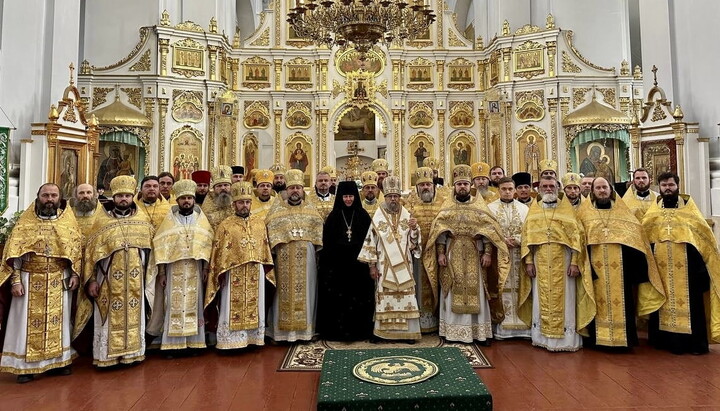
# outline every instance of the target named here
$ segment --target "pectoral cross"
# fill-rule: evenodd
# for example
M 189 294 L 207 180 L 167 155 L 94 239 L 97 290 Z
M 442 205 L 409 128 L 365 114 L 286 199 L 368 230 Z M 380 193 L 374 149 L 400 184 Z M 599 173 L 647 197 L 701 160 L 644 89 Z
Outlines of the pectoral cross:
M 351 228 L 348 228 L 346 232 L 348 240 L 349 243 L 351 240 L 352 232 Z
M 608 227 L 604 227 L 602 230 L 604 234 L 605 238 L 608 238 L 609 232 L 610 231 Z
M 126 253 L 129 249 L 130 244 L 126 241 L 124 241 L 121 245 L 123 248 L 125 252 L 126 250 Z
M 546 235 L 549 240 L 551 236 L 551 232 L 552 233 L 550 228 L 548 227 L 546 230 Z
M 44 253 L 45 257 L 50 257 L 52 251 L 50 245 L 46 243 L 46 245 L 44 249 Z
M 293 228 L 291 231 L 292 236 L 295 237 L 299 236 L 302 237 L 304 232 L 304 230 L 302 229 Z
M 672 234 L 671 233 L 672 228 L 669 223 L 665 228 L 666 231 L 668 236 Z

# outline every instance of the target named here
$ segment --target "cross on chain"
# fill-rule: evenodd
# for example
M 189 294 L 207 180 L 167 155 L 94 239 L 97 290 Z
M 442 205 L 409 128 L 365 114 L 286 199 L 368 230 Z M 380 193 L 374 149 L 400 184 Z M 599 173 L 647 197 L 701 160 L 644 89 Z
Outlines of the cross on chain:
M 609 234 L 609 230 L 610 231 L 608 227 L 604 227 L 602 230 L 604 234 L 605 238 L 607 238 Z
M 672 228 L 669 223 L 665 228 L 666 232 L 667 230 L 667 235 L 671 235 Z

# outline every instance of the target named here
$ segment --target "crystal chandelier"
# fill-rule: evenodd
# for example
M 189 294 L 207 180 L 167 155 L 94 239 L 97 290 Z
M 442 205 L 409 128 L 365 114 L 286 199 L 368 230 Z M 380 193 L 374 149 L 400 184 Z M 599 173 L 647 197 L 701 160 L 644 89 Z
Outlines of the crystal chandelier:
M 334 46 L 353 47 L 363 56 L 376 44 L 381 43 L 387 46 L 394 42 L 401 43 L 405 40 L 412 40 L 425 33 L 436 17 L 432 9 L 421 0 L 412 0 L 412 5 L 404 0 L 296 0 L 297 7 L 293 8 L 288 15 L 288 20 L 298 37 L 310 40 L 319 46 L 325 45 L 330 48 Z

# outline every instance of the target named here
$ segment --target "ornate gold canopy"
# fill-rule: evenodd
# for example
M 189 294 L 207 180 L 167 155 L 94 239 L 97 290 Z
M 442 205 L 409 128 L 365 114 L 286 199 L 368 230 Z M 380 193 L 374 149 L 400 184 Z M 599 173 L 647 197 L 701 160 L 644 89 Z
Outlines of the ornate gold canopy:
M 91 113 L 95 115 L 100 126 L 123 126 L 147 128 L 151 128 L 153 124 L 151 120 L 143 114 L 122 103 L 116 95 L 115 101 L 109 105 L 96 110 Z
M 593 124 L 630 124 L 631 119 L 624 113 L 603 104 L 597 101 L 593 94 L 592 101 L 585 106 L 567 115 L 562 122 L 563 127 L 571 126 Z

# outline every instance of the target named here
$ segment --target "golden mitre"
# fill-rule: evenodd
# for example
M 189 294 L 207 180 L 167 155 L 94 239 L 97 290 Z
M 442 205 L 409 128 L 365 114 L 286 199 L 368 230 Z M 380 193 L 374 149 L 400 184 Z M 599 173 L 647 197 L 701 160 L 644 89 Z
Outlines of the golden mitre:
M 378 176 L 376 172 L 374 171 L 364 171 L 361 176 L 361 180 L 363 187 L 371 185 L 376 185 L 377 187 L 378 181 Z
M 258 170 L 259 169 L 251 169 L 248 176 L 249 177 L 248 180 L 251 181 L 255 181 L 255 176 Z
M 437 170 L 439 169 L 439 165 L 440 163 L 438 159 L 434 157 L 428 157 L 423 160 L 423 167 L 428 167 L 432 169 L 433 170 Z
M 568 187 L 566 186 L 573 185 L 580 186 L 580 185 L 582 178 L 579 174 L 575 173 L 568 173 L 564 175 L 562 179 L 562 183 L 563 187 Z
M 416 179 L 416 184 L 427 183 L 433 183 L 433 169 L 429 167 L 421 167 L 416 169 L 415 173 Z
M 396 176 L 388 176 L 383 181 L 383 191 L 385 196 L 393 194 L 401 195 L 402 191 L 401 179 Z
M 382 159 L 384 158 L 374 159 L 371 165 L 372 171 L 379 172 L 381 171 L 388 172 L 389 165 L 387 161 L 388 160 Z
M 323 172 L 328 173 L 331 178 L 337 178 L 336 168 L 330 165 L 328 165 L 326 166 L 321 168 L 321 172 Z
M 213 168 L 211 172 L 212 176 L 212 186 L 224 183 L 231 183 L 232 170 L 230 166 L 223 165 L 217 166 Z
M 274 179 L 274 174 L 271 170 L 267 169 L 258 169 L 260 170 L 256 170 L 255 175 L 254 174 L 256 184 L 267 183 L 271 184 L 272 186 Z
M 276 163 L 271 166 L 270 169 L 274 174 L 275 175 L 285 175 L 287 171 L 285 167 L 281 164 L 280 163 Z
M 289 169 L 285 175 L 286 179 L 286 187 L 290 188 L 288 187 L 295 185 L 299 185 L 304 187 L 304 174 L 301 170 L 297 169 Z
M 136 179 L 130 176 L 125 175 L 119 176 L 113 178 L 110 183 L 110 189 L 113 195 L 120 194 L 129 194 L 134 195 L 137 184 Z
M 473 178 L 472 170 L 470 166 L 464 164 L 460 164 L 453 168 L 453 184 L 462 181 L 471 182 Z
M 539 161 L 539 168 L 541 172 L 548 170 L 555 171 L 553 172 L 557 173 L 557 162 L 553 160 L 546 159 Z
M 195 196 L 196 192 L 197 184 L 193 180 L 185 179 L 181 179 L 174 184 L 173 188 L 176 198 L 179 198 L 183 196 Z
M 251 183 L 246 181 L 236 182 L 237 183 L 232 184 L 231 189 L 232 201 L 246 200 L 252 200 L 254 195 L 254 189 Z
M 473 179 L 477 177 L 485 177 L 489 178 L 490 167 L 489 164 L 482 162 L 476 162 L 471 165 L 471 175 Z

